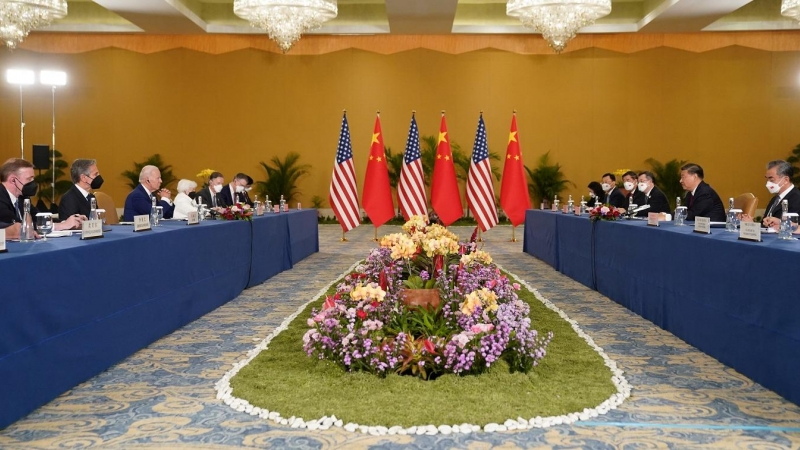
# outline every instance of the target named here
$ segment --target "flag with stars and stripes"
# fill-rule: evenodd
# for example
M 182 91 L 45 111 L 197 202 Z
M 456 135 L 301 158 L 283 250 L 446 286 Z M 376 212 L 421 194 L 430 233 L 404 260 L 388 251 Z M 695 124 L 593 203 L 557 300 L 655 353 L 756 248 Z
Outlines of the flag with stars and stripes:
M 412 114 L 411 123 L 404 155 L 402 168 L 397 190 L 399 207 L 405 220 L 409 220 L 411 216 L 420 215 L 427 215 L 427 201 L 424 182 L 424 175 L 421 158 L 421 153 L 419 139 L 419 133 L 414 114 Z
M 475 139 L 466 188 L 468 206 L 483 231 L 487 231 L 498 223 L 498 217 L 493 186 L 492 171 L 488 150 L 485 124 L 481 114 L 479 121 Z
M 346 115 L 344 113 L 330 187 L 329 201 L 334 213 L 345 232 L 354 228 L 360 224 L 360 216 L 352 148 L 349 128 Z

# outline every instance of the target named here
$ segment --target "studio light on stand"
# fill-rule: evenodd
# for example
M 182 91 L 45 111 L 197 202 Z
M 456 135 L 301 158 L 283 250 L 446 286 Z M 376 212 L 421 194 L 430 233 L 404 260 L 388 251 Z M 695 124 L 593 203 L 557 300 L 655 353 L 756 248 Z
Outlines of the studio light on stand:
M 59 71 L 41 70 L 39 76 L 39 82 L 43 85 L 51 86 L 52 92 L 52 144 L 51 148 L 52 154 L 52 178 L 51 205 L 55 205 L 55 175 L 56 171 L 55 167 L 56 159 L 56 136 L 55 113 L 55 98 L 56 88 L 59 86 L 65 86 L 67 82 L 67 76 L 65 72 Z
M 31 70 L 9 69 L 6 73 L 6 79 L 9 84 L 17 85 L 19 86 L 20 100 L 19 104 L 20 108 L 20 142 L 21 158 L 24 158 L 24 130 L 25 124 L 24 120 L 23 99 L 22 94 L 24 85 L 32 85 L 35 81 L 35 73 Z

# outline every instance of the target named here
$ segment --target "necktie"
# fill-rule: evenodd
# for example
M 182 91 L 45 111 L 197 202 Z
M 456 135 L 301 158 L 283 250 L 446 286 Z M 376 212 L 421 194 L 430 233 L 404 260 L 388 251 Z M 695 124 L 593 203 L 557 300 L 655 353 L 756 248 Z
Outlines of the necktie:
M 777 195 L 771 200 L 775 200 L 773 201 L 770 207 L 765 215 L 765 217 L 771 216 L 771 214 L 775 206 L 778 204 L 779 200 L 779 196 Z
M 692 207 L 693 202 L 694 198 L 694 195 L 690 193 L 689 195 L 688 206 L 688 207 Z
M 14 207 L 17 220 L 21 222 L 21 213 L 19 209 L 19 204 L 17 199 L 14 203 Z
M 216 192 L 212 189 L 210 189 L 210 194 L 212 201 L 212 205 L 213 207 L 217 207 L 217 196 Z

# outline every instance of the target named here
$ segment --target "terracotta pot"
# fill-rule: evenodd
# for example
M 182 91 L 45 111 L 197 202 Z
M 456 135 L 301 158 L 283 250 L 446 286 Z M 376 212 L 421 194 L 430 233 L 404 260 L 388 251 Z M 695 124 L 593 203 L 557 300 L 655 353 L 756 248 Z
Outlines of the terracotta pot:
M 401 291 L 400 295 L 405 305 L 410 308 L 423 307 L 427 309 L 437 309 L 440 303 L 440 294 L 438 289 L 405 289 Z

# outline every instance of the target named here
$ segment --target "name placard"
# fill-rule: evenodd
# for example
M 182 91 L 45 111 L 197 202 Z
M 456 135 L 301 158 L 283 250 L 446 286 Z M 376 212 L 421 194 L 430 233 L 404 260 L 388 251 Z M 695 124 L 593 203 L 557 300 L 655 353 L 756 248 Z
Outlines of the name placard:
M 134 217 L 134 232 L 146 231 L 151 230 L 150 219 L 150 215 L 139 215 Z
M 82 231 L 81 240 L 95 239 L 103 237 L 102 220 L 96 219 L 98 220 L 89 220 L 83 221 L 81 225 Z
M 0 229 L 0 253 L 2 253 L 7 252 L 6 243 L 6 234 L 5 229 Z
M 740 225 L 739 235 L 739 239 L 760 242 L 762 241 L 761 236 L 761 224 L 754 222 L 741 222 Z
M 659 223 L 660 213 L 651 212 L 649 213 L 648 214 L 647 221 L 647 225 L 649 226 L 653 226 L 658 227 Z
M 564 205 L 562 209 L 562 213 L 565 214 L 569 213 L 568 212 L 568 205 Z
M 579 216 L 581 215 L 581 211 L 580 208 L 575 208 L 574 211 L 574 215 Z
M 195 225 L 199 224 L 199 216 L 197 212 L 198 211 L 189 211 L 187 215 L 187 225 Z
M 695 217 L 695 223 L 694 232 L 706 234 L 711 234 L 710 218 L 704 217 Z

